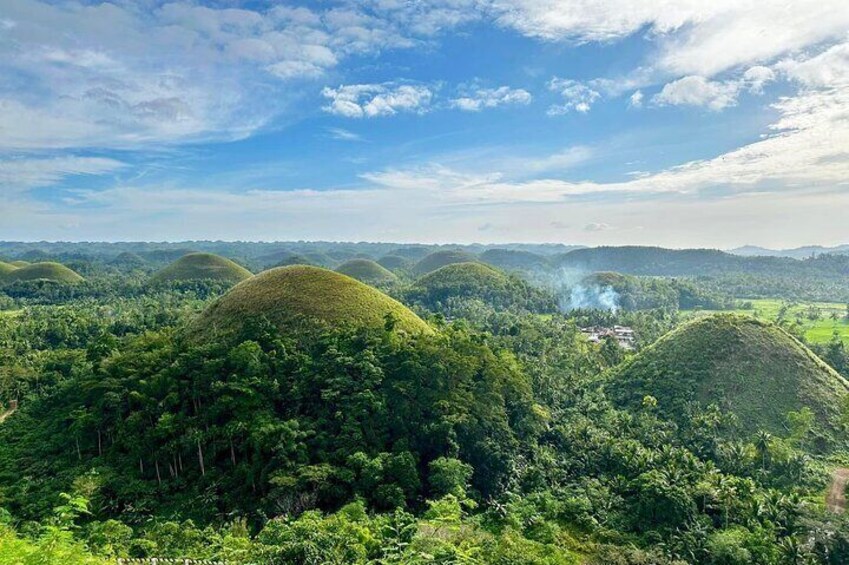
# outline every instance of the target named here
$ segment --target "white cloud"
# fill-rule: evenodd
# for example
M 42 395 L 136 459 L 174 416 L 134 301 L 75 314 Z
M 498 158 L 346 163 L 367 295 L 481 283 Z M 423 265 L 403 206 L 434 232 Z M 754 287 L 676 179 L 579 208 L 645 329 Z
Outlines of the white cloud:
M 849 41 L 831 47 L 818 55 L 806 59 L 792 58 L 780 62 L 776 67 L 791 79 L 807 87 L 819 88 L 849 85 Z
M 643 92 L 640 90 L 635 90 L 629 98 L 629 104 L 631 107 L 638 108 L 642 107 L 644 96 Z
M 589 223 L 584 226 L 583 230 L 587 232 L 597 232 L 606 231 L 612 229 L 610 225 L 606 223 Z
M 600 93 L 584 84 L 574 80 L 555 77 L 549 81 L 548 86 L 550 90 L 558 93 L 564 100 L 563 104 L 552 105 L 548 110 L 548 114 L 553 116 L 566 114 L 575 111 L 582 113 L 587 113 L 591 107 L 600 97 Z
M 670 74 L 679 76 L 698 75 L 709 77 L 736 67 L 771 61 L 780 56 L 844 36 L 849 26 L 849 13 L 843 0 L 800 0 L 790 3 L 783 0 L 715 0 L 711 2 L 696 0 L 660 0 L 651 2 L 576 0 L 567 2 L 555 0 L 488 0 L 487 4 L 502 25 L 513 28 L 528 36 L 550 41 L 589 42 L 605 42 L 618 40 L 643 31 L 659 45 L 657 55 L 652 65 Z
M 101 175 L 117 171 L 126 165 L 114 159 L 95 157 L 64 156 L 49 158 L 12 158 L 0 160 L 0 186 L 5 190 L 7 195 L 12 192 L 22 191 L 38 187 L 49 186 L 69 176 L 82 175 Z
M 653 102 L 659 105 L 678 105 L 701 106 L 717 111 L 736 104 L 740 85 L 736 82 L 728 82 L 712 81 L 700 76 L 688 76 L 666 84 L 660 92 L 653 97 Z
M 497 88 L 474 88 L 455 99 L 451 100 L 450 105 L 455 108 L 465 111 L 476 112 L 486 108 L 493 108 L 506 105 L 528 105 L 532 100 L 532 96 L 527 90 L 521 89 L 516 89 L 506 86 L 502 86 Z
M 764 86 L 776 79 L 776 74 L 771 68 L 763 66 L 753 66 L 743 73 L 741 81 L 741 85 L 753 94 L 762 94 Z
M 381 50 L 411 48 L 452 27 L 469 21 L 469 4 L 450 0 L 429 2 L 417 7 L 410 4 L 377 0 L 367 3 L 342 1 L 324 5 L 246 9 L 201 6 L 191 2 L 146 3 L 142 7 L 131 2 L 91 3 L 79 0 L 57 3 L 34 0 L 5 0 L 2 9 L 3 40 L 0 47 L 0 150 L 99 147 L 133 148 L 142 145 L 241 138 L 265 126 L 286 110 L 303 91 L 291 82 L 319 78 L 351 56 L 378 54 Z M 376 98 L 373 113 L 389 113 L 409 102 Z M 407 88 L 392 95 L 403 97 L 425 93 Z M 472 11 L 474 20 L 482 14 Z
M 383 84 L 368 84 L 342 85 L 337 88 L 325 87 L 322 91 L 322 96 L 329 100 L 328 104 L 323 107 L 324 111 L 337 115 L 350 118 L 355 118 L 387 116 L 408 112 L 421 114 L 428 111 L 434 95 L 431 87 L 421 85 L 385 83 Z
M 361 141 L 363 140 L 362 136 L 358 134 L 343 128 L 328 128 L 328 132 L 332 138 L 337 140 L 344 141 Z

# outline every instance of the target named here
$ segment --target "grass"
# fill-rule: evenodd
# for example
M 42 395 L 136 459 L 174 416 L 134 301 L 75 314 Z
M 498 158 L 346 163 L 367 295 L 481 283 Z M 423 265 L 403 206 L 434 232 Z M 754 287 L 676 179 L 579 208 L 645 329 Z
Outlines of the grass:
M 16 269 L 3 275 L 2 281 L 8 283 L 12 282 L 35 281 L 47 281 L 65 284 L 72 284 L 84 281 L 83 277 L 67 267 L 61 264 L 52 262 L 42 262 L 27 265 Z
M 477 258 L 473 255 L 467 252 L 460 250 L 442 250 L 430 254 L 421 259 L 413 268 L 413 272 L 417 275 L 421 276 L 434 271 L 450 264 L 472 262 L 477 262 Z
M 821 430 L 832 431 L 840 429 L 841 404 L 849 389 L 849 383 L 784 330 L 770 323 L 732 314 L 699 317 L 671 332 L 615 370 L 609 384 L 610 395 L 620 404 L 639 406 L 646 394 L 658 399 L 658 409 L 685 427 L 690 419 L 687 409 L 688 403 L 697 402 L 703 407 L 714 403 L 738 416 L 741 429 L 747 436 L 761 429 L 782 436 L 787 435 L 786 420 L 788 412 L 807 407 L 811 409 Z
M 398 279 L 393 273 L 374 261 L 367 259 L 352 259 L 339 266 L 336 271 L 356 279 L 367 284 L 379 284 L 392 282 Z
M 802 334 L 809 343 L 821 344 L 831 340 L 835 332 L 844 343 L 849 347 L 849 321 L 846 317 L 848 306 L 844 303 L 820 302 L 790 302 L 778 299 L 739 299 L 738 304 L 751 303 L 752 309 L 744 309 L 739 307 L 728 312 L 750 316 L 763 321 L 778 323 L 780 314 L 784 311 L 782 319 L 791 324 L 798 324 Z M 705 315 L 709 312 L 701 311 L 685 310 L 681 313 L 697 316 Z M 818 309 L 820 317 L 812 320 L 808 315 Z M 832 314 L 836 314 L 837 319 L 832 319 Z
M 169 282 L 199 280 L 211 280 L 236 283 L 243 281 L 252 276 L 251 272 L 229 259 L 211 253 L 190 253 L 180 258 L 154 275 L 152 281 L 157 282 Z
M 10 263 L 0 261 L 0 279 L 6 275 L 16 270 L 18 267 Z
M 432 331 L 428 325 L 405 306 L 376 289 L 345 275 L 322 268 L 309 266 L 288 266 L 265 271 L 235 286 L 232 290 L 209 306 L 195 322 L 191 331 L 202 337 L 236 332 L 250 321 L 265 318 L 284 330 L 296 329 L 303 322 L 337 326 L 348 325 L 370 327 L 383 327 L 387 313 L 396 317 L 399 328 L 414 333 L 428 333 Z
M 433 290 L 442 289 L 452 289 L 461 294 L 482 289 L 505 289 L 509 284 L 510 280 L 507 276 L 495 269 L 484 264 L 471 262 L 449 264 L 427 274 L 416 281 L 416 286 Z

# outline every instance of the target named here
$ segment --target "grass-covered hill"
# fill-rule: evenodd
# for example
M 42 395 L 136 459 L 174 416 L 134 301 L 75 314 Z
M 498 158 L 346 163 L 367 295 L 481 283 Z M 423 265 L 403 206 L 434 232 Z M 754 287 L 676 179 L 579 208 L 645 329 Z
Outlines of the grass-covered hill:
M 135 253 L 129 252 L 122 252 L 113 259 L 112 258 L 111 264 L 122 269 L 133 269 L 145 267 L 148 263 L 142 257 Z
M 399 255 L 387 255 L 378 259 L 377 263 L 386 269 L 393 271 L 401 271 L 409 269 L 414 264 L 411 260 Z
M 66 284 L 72 284 L 84 281 L 83 277 L 69 268 L 61 264 L 52 262 L 42 262 L 38 263 L 29 264 L 23 267 L 13 269 L 2 277 L 2 282 L 8 283 L 38 281 L 45 281 Z
M 206 280 L 237 283 L 252 276 L 251 272 L 231 260 L 217 255 L 206 253 L 191 253 L 179 258 L 173 263 L 156 273 L 152 278 L 154 283 Z
M 0 261 L 0 281 L 6 275 L 19 268 L 12 264 Z
M 505 270 L 528 271 L 535 271 L 549 268 L 550 264 L 547 258 L 532 252 L 521 250 L 495 248 L 484 251 L 479 258 L 486 263 Z
M 815 426 L 825 434 L 840 428 L 841 407 L 849 390 L 849 383 L 802 344 L 779 327 L 747 317 L 722 314 L 695 320 L 671 332 L 614 371 L 608 385 L 609 394 L 619 405 L 638 407 L 647 395 L 655 397 L 660 413 L 685 427 L 689 425 L 694 407 L 704 408 L 713 403 L 737 416 L 740 430 L 747 437 L 762 430 L 778 435 L 787 435 L 788 413 L 807 407 L 815 414 Z
M 336 271 L 370 285 L 390 283 L 398 278 L 389 270 L 372 260 L 361 258 L 349 260 L 338 267 Z
M 413 273 L 419 276 L 432 272 L 440 268 L 451 264 L 473 262 L 477 262 L 477 257 L 471 253 L 461 250 L 441 250 L 430 254 L 418 261 L 413 268 Z
M 17 260 L 15 261 L 11 261 L 9 264 L 17 268 L 19 268 L 27 266 L 31 264 L 30 262 L 22 260 Z
M 525 282 L 515 277 L 506 274 L 490 266 L 475 262 L 464 262 L 446 265 L 419 278 L 407 292 L 409 300 L 420 304 L 430 309 L 439 310 L 449 299 L 479 299 L 495 307 L 504 308 L 516 306 L 534 311 L 549 311 L 555 308 L 553 300 L 542 291 L 535 289 Z
M 369 327 L 382 327 L 388 314 L 395 316 L 398 328 L 414 333 L 431 333 L 429 326 L 405 306 L 379 291 L 348 276 L 318 267 L 304 266 L 290 266 L 268 270 L 241 283 L 211 305 L 194 323 L 192 331 L 196 335 L 207 336 L 237 332 L 251 322 L 266 319 L 284 331 L 305 321 L 314 321 L 333 326 L 351 325 Z

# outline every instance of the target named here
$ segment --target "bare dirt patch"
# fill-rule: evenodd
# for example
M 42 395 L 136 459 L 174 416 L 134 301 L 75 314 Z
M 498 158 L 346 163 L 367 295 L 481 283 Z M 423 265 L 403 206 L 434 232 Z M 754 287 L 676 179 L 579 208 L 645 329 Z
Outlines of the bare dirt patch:
M 832 475 L 832 481 L 827 494 L 826 499 L 827 508 L 834 513 L 843 513 L 847 508 L 846 491 L 847 483 L 849 483 L 849 468 L 837 468 Z

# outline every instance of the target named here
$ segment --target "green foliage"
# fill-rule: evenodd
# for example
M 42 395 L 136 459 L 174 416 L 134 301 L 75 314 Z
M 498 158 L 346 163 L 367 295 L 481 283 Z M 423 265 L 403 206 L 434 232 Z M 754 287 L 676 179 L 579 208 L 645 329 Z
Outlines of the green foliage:
M 484 264 L 473 262 L 464 262 L 451 264 L 435 270 L 418 279 L 406 293 L 407 300 L 421 305 L 426 308 L 436 311 L 444 311 L 452 300 L 478 299 L 495 308 L 519 308 L 537 312 L 551 312 L 557 309 L 552 297 L 516 277 L 510 276 Z

